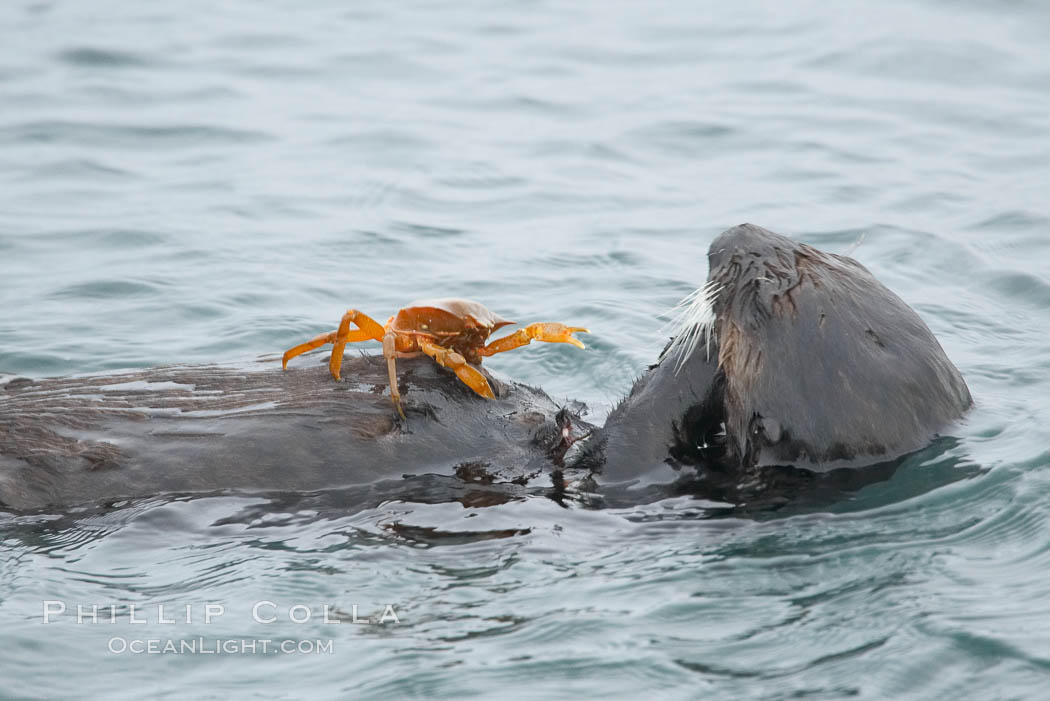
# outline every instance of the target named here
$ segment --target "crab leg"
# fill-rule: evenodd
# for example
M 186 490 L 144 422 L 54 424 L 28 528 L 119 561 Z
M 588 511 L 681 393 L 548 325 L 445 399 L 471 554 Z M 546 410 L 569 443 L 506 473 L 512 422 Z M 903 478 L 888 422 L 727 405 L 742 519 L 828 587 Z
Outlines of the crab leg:
M 333 343 L 337 336 L 337 331 L 328 332 L 320 335 L 311 340 L 296 346 L 286 351 L 283 356 L 282 363 L 282 368 L 286 370 L 289 360 L 301 354 L 317 348 L 327 343 Z M 356 329 L 349 332 L 346 339 L 348 343 L 363 341 L 373 339 L 372 335 L 360 329 Z
M 453 370 L 462 382 L 479 395 L 491 399 L 496 398 L 485 376 L 476 368 L 469 364 L 461 354 L 438 345 L 426 339 L 419 339 L 418 343 L 422 351 L 431 357 L 440 365 Z
M 407 419 L 400 400 L 400 394 L 397 381 L 396 370 L 396 359 L 400 354 L 396 348 L 397 335 L 392 331 L 384 333 L 383 342 L 383 354 L 387 362 L 389 381 L 391 393 L 391 398 L 402 420 Z
M 334 340 L 332 353 L 329 364 L 330 372 L 334 379 L 339 380 L 343 352 L 347 343 L 351 341 L 351 334 L 357 335 L 356 331 L 352 332 L 349 327 L 351 323 L 355 324 L 360 330 L 366 334 L 366 338 L 358 338 L 354 340 L 365 340 L 369 338 L 383 342 L 386 331 L 380 324 L 360 311 L 351 309 L 346 312 L 342 318 Z
M 478 351 L 481 356 L 489 356 L 514 349 L 528 344 L 535 340 L 552 343 L 568 343 L 581 349 L 585 348 L 584 344 L 571 334 L 578 332 L 590 333 L 586 328 L 565 326 L 564 324 L 552 322 L 536 322 L 518 330 L 507 336 L 494 340 Z

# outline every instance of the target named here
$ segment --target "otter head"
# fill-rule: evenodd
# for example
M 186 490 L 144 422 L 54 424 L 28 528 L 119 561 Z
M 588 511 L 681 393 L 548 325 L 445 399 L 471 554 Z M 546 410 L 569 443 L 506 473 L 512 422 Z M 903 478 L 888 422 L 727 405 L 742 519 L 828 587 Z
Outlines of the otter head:
M 688 464 L 728 469 L 788 465 L 818 471 L 883 462 L 921 448 L 973 404 L 965 383 L 919 316 L 853 259 L 821 251 L 746 223 L 722 233 L 710 246 L 708 284 L 689 301 L 677 336 L 611 415 L 588 457 L 609 481 L 630 479 L 663 464 L 679 469 Z

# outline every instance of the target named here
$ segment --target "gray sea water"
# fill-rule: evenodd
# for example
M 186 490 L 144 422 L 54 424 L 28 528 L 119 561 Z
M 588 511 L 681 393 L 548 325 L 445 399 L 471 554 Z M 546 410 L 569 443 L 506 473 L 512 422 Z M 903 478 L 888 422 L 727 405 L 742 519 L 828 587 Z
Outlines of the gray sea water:
M 598 422 L 667 341 L 661 314 L 705 279 L 707 244 L 723 229 L 748 220 L 834 252 L 849 251 L 921 313 L 968 381 L 978 405 L 946 454 L 913 460 L 888 480 L 821 502 L 747 514 L 685 497 L 627 509 L 595 509 L 533 497 L 496 506 L 392 502 L 364 512 L 316 511 L 257 498 L 150 499 L 101 514 L 0 515 L 0 698 L 393 698 L 1050 699 L 1050 4 L 1041 1 L 731 2 L 178 2 L 8 0 L 0 5 L 0 372 L 38 377 L 162 364 L 244 360 L 281 350 L 333 325 L 350 305 L 382 318 L 417 296 L 468 296 L 517 321 L 558 320 L 589 327 L 588 350 L 533 346 L 486 361 L 493 372 L 587 402 Z M 113 640 L 201 640 L 205 649 L 223 639 L 293 641 L 293 651 L 139 654 Z M 380 614 L 390 603 L 399 621 L 365 626 L 346 619 Z M 75 605 L 101 605 L 100 623 L 76 622 Z M 63 602 L 68 611 L 44 624 L 44 601 Z M 205 624 L 206 605 L 226 609 Z

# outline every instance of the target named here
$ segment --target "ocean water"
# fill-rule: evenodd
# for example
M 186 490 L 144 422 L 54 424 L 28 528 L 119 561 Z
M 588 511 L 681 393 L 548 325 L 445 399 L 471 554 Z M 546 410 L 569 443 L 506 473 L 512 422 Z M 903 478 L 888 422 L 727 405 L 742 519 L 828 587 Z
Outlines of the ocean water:
M 834 252 L 849 251 L 923 316 L 968 381 L 977 407 L 941 453 L 917 456 L 887 480 L 822 500 L 751 512 L 686 497 L 617 510 L 531 497 L 498 505 L 390 502 L 366 511 L 316 510 L 290 498 L 149 499 L 102 513 L 0 514 L 0 698 L 365 698 L 1046 699 L 1050 694 L 1050 6 L 1041 1 L 733 2 L 179 2 L 8 0 L 0 10 L 0 373 L 39 377 L 163 364 L 244 360 L 276 352 L 331 327 L 351 305 L 381 318 L 418 296 L 468 296 L 517 321 L 557 320 L 589 327 L 588 350 L 534 346 L 487 361 L 493 372 L 587 402 L 598 422 L 667 341 L 661 314 L 706 278 L 706 247 L 721 230 L 747 220 Z M 273 640 L 271 650 L 152 654 L 129 649 L 148 641 Z M 76 622 L 76 605 L 102 607 L 98 623 Z M 385 613 L 388 603 L 398 621 L 352 623 Z M 44 623 L 48 600 L 68 609 Z

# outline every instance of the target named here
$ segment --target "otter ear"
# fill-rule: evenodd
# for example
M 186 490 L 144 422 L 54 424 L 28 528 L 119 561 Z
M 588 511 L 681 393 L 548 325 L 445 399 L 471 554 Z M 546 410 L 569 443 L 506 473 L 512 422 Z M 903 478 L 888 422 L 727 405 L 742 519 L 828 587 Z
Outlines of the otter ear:
M 769 443 L 774 444 L 780 442 L 782 435 L 782 428 L 780 422 L 770 417 L 758 417 L 755 423 L 755 431 L 761 433 Z

